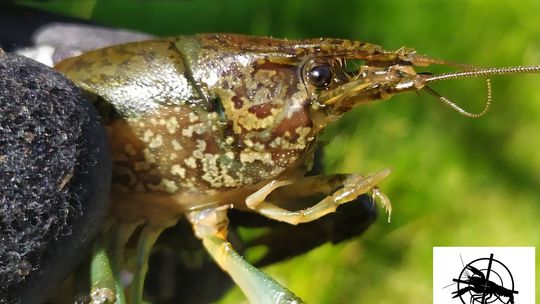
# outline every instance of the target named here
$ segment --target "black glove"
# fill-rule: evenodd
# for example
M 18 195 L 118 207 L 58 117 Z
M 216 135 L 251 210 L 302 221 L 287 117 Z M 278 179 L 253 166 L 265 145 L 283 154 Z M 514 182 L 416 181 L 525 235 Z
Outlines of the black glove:
M 48 67 L 22 56 L 11 54 L 0 54 L 0 303 L 39 303 L 44 301 L 54 286 L 58 285 L 80 260 L 86 252 L 106 213 L 111 173 L 111 160 L 105 132 L 98 120 L 97 112 L 79 89 L 62 75 Z

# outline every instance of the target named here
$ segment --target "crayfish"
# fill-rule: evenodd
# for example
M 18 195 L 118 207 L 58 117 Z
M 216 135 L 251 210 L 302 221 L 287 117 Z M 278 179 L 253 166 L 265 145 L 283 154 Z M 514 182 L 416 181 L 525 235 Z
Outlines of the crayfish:
M 454 282 L 467 284 L 468 286 L 452 293 L 454 294 L 453 298 L 459 297 L 468 292 L 472 292 L 476 293 L 471 297 L 471 303 L 482 300 L 489 301 L 493 297 L 497 297 L 500 301 L 500 297 L 506 297 L 509 299 L 507 303 L 514 303 L 514 294 L 517 294 L 519 292 L 505 288 L 492 281 L 487 279 L 483 272 L 476 268 L 470 265 L 465 268 L 473 272 L 473 276 L 469 276 L 466 280 L 457 279 L 453 279 Z
M 112 222 L 102 234 L 115 236 L 115 250 L 110 251 L 118 272 L 124 265 L 122 248 L 134 231 L 139 231 L 138 258 L 128 296 L 129 302 L 140 303 L 148 253 L 159 233 L 185 216 L 191 222 L 195 234 L 222 269 L 227 272 L 252 303 L 302 303 L 301 299 L 243 259 L 227 240 L 228 210 L 232 208 L 254 212 L 275 220 L 295 225 L 316 220 L 363 194 L 370 194 L 391 211 L 390 201 L 376 185 L 391 173 L 387 168 L 369 175 L 345 174 L 305 176 L 312 164 L 319 136 L 326 126 L 357 106 L 387 99 L 400 93 L 424 91 L 467 117 L 479 117 L 488 110 L 491 99 L 491 82 L 487 80 L 488 98 L 484 110 L 477 114 L 467 112 L 431 87 L 432 83 L 448 79 L 505 74 L 539 72 L 540 67 L 482 68 L 430 58 L 407 48 L 390 51 L 369 43 L 338 39 L 289 40 L 226 34 L 204 34 L 130 43 L 92 51 L 60 63 L 55 67 L 92 96 L 109 134 L 114 162 L 110 217 Z M 434 75 L 416 70 L 430 65 L 446 65 L 459 68 L 458 72 Z M 290 210 L 296 200 L 320 194 L 323 198 L 300 210 Z M 117 300 L 124 301 L 122 287 L 117 285 L 97 288 L 93 293 L 115 292 Z

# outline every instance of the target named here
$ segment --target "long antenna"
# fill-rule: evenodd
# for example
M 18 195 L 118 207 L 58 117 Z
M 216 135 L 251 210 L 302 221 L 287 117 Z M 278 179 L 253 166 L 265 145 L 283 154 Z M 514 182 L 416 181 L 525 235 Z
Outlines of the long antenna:
M 478 113 L 472 113 L 465 110 L 454 102 L 448 98 L 438 93 L 430 87 L 426 85 L 423 88 L 424 91 L 437 98 L 444 104 L 448 106 L 462 115 L 471 118 L 477 118 L 481 117 L 486 114 L 490 107 L 492 99 L 492 91 L 491 80 L 486 78 L 487 88 L 487 98 L 486 102 L 482 111 Z
M 456 72 L 445 73 L 432 76 L 424 78 L 427 83 L 435 82 L 445 80 L 465 78 L 481 76 L 506 75 L 524 73 L 540 73 L 540 66 L 517 66 L 515 67 L 492 68 L 478 69 L 468 70 Z
M 497 75 L 504 75 L 528 73 L 540 73 L 540 66 L 518 66 L 514 67 L 490 68 L 477 68 L 469 70 L 446 73 L 424 77 L 425 84 L 446 80 L 459 79 L 463 78 L 476 77 L 480 76 L 485 77 Z M 482 111 L 478 113 L 472 113 L 467 111 L 448 98 L 440 94 L 427 85 L 422 88 L 424 91 L 440 100 L 443 103 L 464 116 L 472 118 L 478 118 L 486 114 L 490 107 L 492 99 L 492 90 L 491 81 L 488 77 L 486 80 L 487 86 L 487 99 L 484 107 Z

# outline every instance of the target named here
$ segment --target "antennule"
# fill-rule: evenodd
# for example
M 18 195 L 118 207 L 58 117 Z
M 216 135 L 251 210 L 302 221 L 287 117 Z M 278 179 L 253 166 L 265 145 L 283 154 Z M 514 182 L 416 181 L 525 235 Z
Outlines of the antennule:
M 472 113 L 465 110 L 448 98 L 438 93 L 430 87 L 426 85 L 423 88 L 424 91 L 440 100 L 444 104 L 448 106 L 462 115 L 471 118 L 478 118 L 486 114 L 490 107 L 492 98 L 492 92 L 491 81 L 488 77 L 486 80 L 487 88 L 487 99 L 484 107 L 482 111 L 478 113 Z

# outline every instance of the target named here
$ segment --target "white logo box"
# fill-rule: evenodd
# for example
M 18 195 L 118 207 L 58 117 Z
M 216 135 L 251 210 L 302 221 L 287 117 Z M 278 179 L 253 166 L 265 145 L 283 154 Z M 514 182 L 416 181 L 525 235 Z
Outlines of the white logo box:
M 457 290 L 458 285 L 452 279 L 468 280 L 463 271 L 463 277 L 459 278 L 465 265 L 475 261 L 472 266 L 480 270 L 486 275 L 491 254 L 493 255 L 489 280 L 507 289 L 511 289 L 511 280 L 504 266 L 509 270 L 514 282 L 514 290 L 519 293 L 513 295 L 515 304 L 535 304 L 535 247 L 433 247 L 433 304 L 459 304 L 464 302 L 468 304 L 472 303 L 481 304 L 482 293 L 477 293 L 471 290 L 474 285 L 459 283 L 459 288 L 462 289 L 471 286 L 461 297 L 452 298 Z M 484 303 L 494 304 L 511 303 L 510 298 L 502 296 L 498 298 L 494 295 Z M 473 271 L 467 270 L 469 277 L 474 276 Z M 471 299 L 474 295 L 477 299 Z

